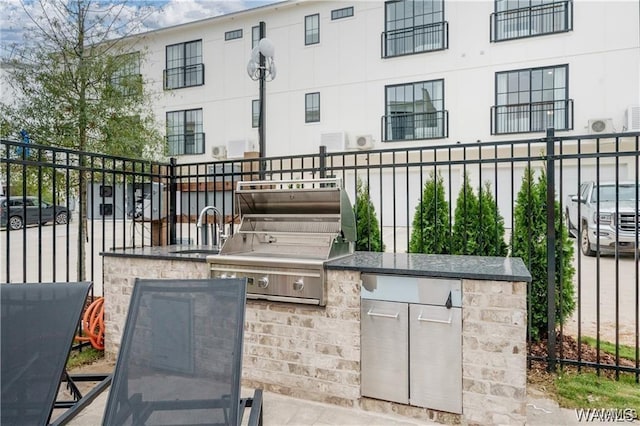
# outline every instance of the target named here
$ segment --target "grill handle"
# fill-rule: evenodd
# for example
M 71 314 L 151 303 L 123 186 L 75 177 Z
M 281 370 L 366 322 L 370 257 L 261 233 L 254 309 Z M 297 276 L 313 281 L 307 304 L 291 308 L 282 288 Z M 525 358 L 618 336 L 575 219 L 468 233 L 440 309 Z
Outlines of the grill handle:
M 338 178 L 318 178 L 316 179 L 307 179 L 301 180 L 297 179 L 285 180 L 274 180 L 252 181 L 238 181 L 236 190 L 241 191 L 247 189 L 254 191 L 262 189 L 267 190 L 272 190 L 273 186 L 282 185 L 291 185 L 291 187 L 281 188 L 284 189 L 289 189 L 293 190 L 298 189 L 309 189 L 308 184 L 323 184 L 327 185 L 331 184 L 338 188 L 342 189 L 342 179 Z M 267 188 L 258 188 L 261 186 L 265 186 Z M 301 187 L 295 185 L 297 185 L 304 185 Z

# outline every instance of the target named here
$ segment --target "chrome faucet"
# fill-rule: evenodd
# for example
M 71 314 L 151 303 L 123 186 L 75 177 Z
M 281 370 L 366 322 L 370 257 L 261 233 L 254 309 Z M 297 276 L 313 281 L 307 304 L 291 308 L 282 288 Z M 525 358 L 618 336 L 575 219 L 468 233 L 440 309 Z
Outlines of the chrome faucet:
M 224 226 L 224 218 L 220 210 L 213 206 L 206 206 L 201 210 L 196 226 L 201 230 L 202 238 L 202 245 L 222 246 L 227 236 L 223 234 Z M 204 222 L 205 215 L 210 211 L 213 211 L 213 214 L 218 216 L 218 223 L 214 223 L 212 226 L 211 237 L 211 242 L 209 245 L 207 232 L 208 230 L 208 224 Z

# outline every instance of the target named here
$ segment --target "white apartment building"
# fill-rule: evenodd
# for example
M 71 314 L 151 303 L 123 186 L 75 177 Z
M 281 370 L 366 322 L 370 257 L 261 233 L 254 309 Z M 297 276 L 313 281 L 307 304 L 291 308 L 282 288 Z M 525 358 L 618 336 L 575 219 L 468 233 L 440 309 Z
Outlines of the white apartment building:
M 283 2 L 154 31 L 137 36 L 145 50 L 139 71 L 151 85 L 158 120 L 166 125 L 168 153 L 182 163 L 241 157 L 244 151 L 258 151 L 259 82 L 250 79 L 246 71 L 251 52 L 259 39 L 259 23 L 264 21 L 265 35 L 275 46 L 276 79 L 265 83 L 265 156 L 317 153 L 321 144 L 334 151 L 356 149 L 425 146 L 542 137 L 547 127 L 555 127 L 557 135 L 576 135 L 640 130 L 640 2 L 625 0 L 529 0 L 297 1 Z

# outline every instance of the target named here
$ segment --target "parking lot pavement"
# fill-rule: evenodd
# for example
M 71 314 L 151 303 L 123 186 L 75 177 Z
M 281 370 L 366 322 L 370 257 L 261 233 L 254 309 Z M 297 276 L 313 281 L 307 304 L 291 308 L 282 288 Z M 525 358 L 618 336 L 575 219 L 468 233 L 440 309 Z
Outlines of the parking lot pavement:
M 637 302 L 640 289 L 636 286 L 640 279 L 640 272 L 633 256 L 625 255 L 617 259 L 613 256 L 590 257 L 582 255 L 576 248 L 573 263 L 575 268 L 574 283 L 575 297 L 580 303 L 576 303 L 576 308 L 572 316 L 564 326 L 564 333 L 577 337 L 579 325 L 581 335 L 595 337 L 599 334 L 601 339 L 611 342 L 616 342 L 616 333 L 620 343 L 635 346 L 636 317 L 638 308 Z M 616 331 L 616 322 L 619 327 Z

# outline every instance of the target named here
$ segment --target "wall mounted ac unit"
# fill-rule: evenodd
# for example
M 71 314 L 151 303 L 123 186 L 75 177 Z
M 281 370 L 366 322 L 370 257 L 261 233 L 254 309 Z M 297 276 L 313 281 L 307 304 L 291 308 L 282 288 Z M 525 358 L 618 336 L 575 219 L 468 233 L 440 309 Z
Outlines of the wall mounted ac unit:
M 231 140 L 227 142 L 226 147 L 227 154 L 227 158 L 240 158 L 244 157 L 244 152 L 252 152 L 256 151 L 255 145 L 252 140 L 244 139 L 239 140 Z
M 327 152 L 341 152 L 346 150 L 347 142 L 347 138 L 345 132 L 333 132 L 329 133 L 320 133 L 320 146 L 325 145 Z
M 227 151 L 226 146 L 222 145 L 217 145 L 219 146 L 213 146 L 212 149 L 212 156 L 217 159 L 221 160 L 226 159 L 227 155 Z
M 373 148 L 373 139 L 371 135 L 357 135 L 351 147 L 354 148 L 361 150 L 368 150 Z
M 602 119 L 590 119 L 588 122 L 588 128 L 589 134 L 613 133 L 613 126 L 612 119 L 608 118 Z
M 640 131 L 640 106 L 629 106 L 625 113 L 625 126 L 627 131 Z

